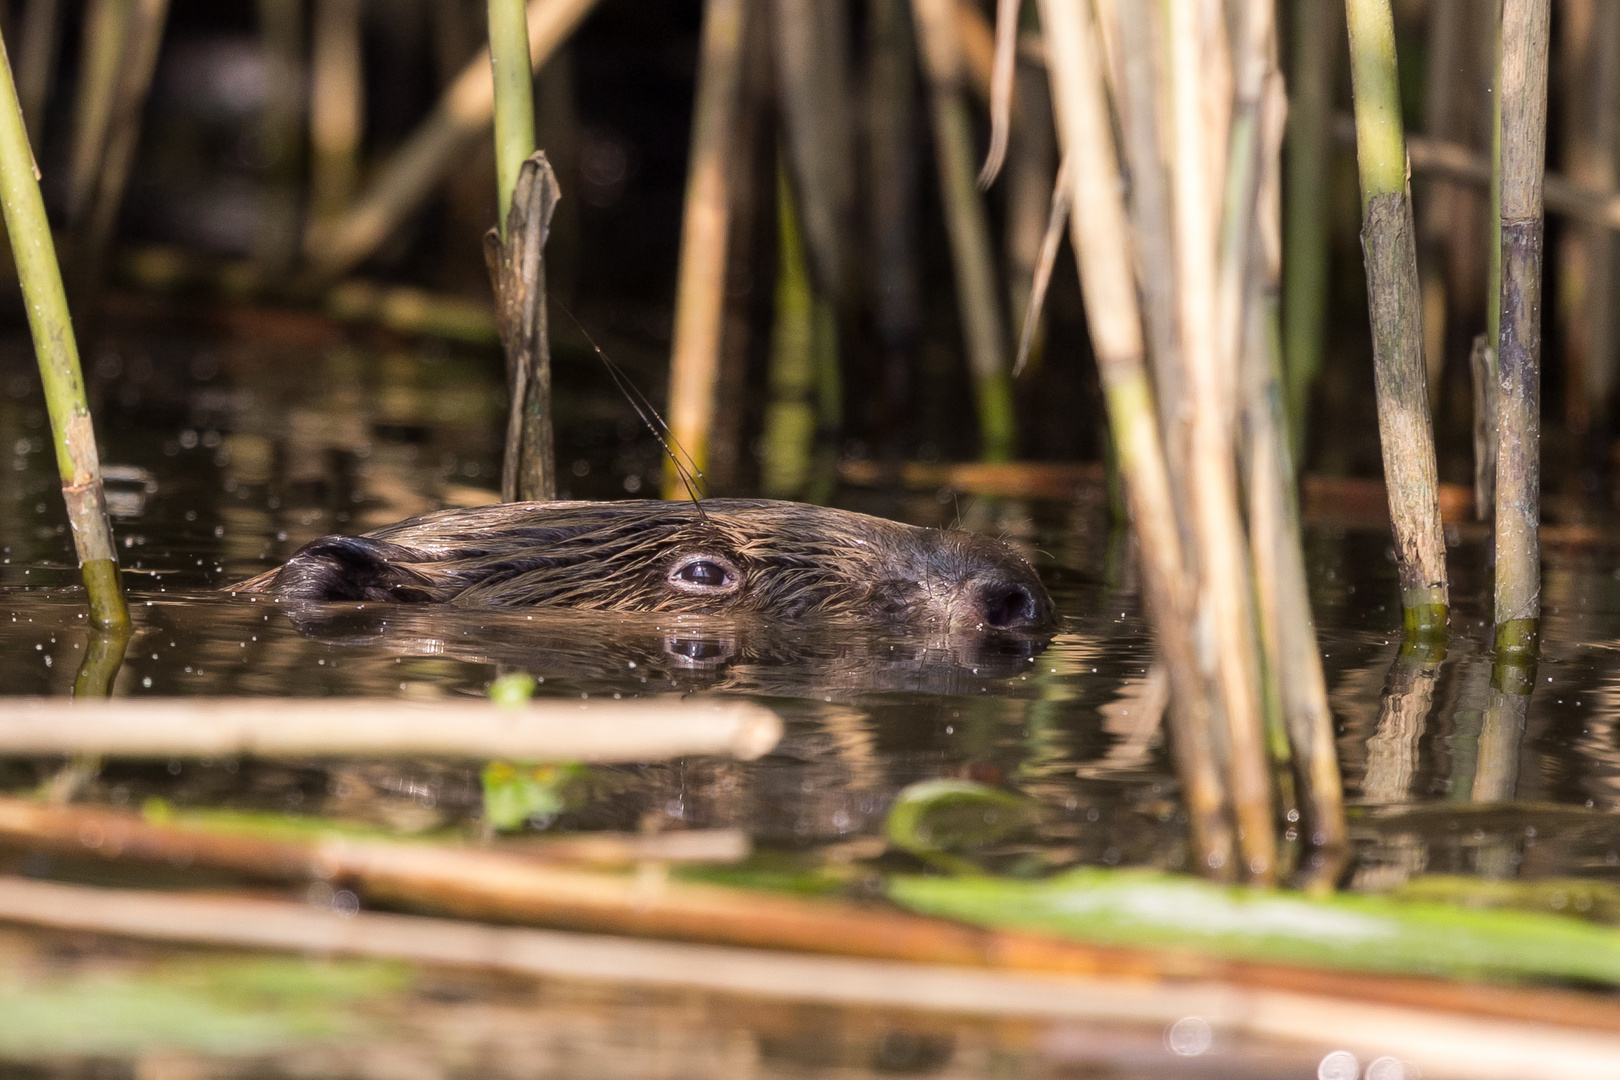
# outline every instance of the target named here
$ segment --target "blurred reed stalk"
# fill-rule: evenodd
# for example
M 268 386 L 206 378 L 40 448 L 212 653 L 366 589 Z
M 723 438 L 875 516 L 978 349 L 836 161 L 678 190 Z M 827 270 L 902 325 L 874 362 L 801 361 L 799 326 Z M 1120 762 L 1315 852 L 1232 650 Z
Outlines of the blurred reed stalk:
M 1410 635 L 1444 635 L 1447 629 L 1449 594 L 1438 494 L 1438 476 L 1423 354 L 1422 302 L 1396 67 L 1393 16 L 1389 0 L 1346 0 L 1363 212 L 1362 240 L 1373 335 L 1375 391 L 1406 633 Z
M 1335 4 L 1321 0 L 1293 0 L 1290 94 L 1286 151 L 1287 155 L 1284 314 L 1287 409 L 1293 452 L 1303 459 L 1312 386 L 1321 369 L 1328 287 L 1328 216 L 1322 207 L 1331 163 L 1330 118 L 1341 19 Z
M 363 0 L 316 0 L 311 61 L 310 132 L 312 156 L 310 208 L 312 222 L 324 222 L 337 218 L 351 201 L 359 175 L 360 143 L 364 120 L 364 71 L 361 47 L 361 20 Z
M 1539 405 L 1542 290 L 1543 218 L 1542 193 L 1546 124 L 1550 0 L 1504 0 L 1502 25 L 1501 230 L 1501 323 L 1498 352 L 1500 386 L 1495 531 L 1495 644 L 1499 654 L 1532 655 L 1537 651 L 1540 604 L 1539 528 L 1540 466 Z
M 0 38 L 0 60 L 5 63 L 0 85 L 0 201 L 22 290 L 45 393 L 67 513 L 86 586 L 92 626 L 105 630 L 128 628 L 130 621 L 119 575 L 115 549 L 107 513 L 99 460 L 68 306 L 36 172 L 4 44 Z
M 668 406 L 671 439 L 689 458 L 700 478 L 707 467 L 714 425 L 725 307 L 733 174 L 739 167 L 736 141 L 739 94 L 743 74 L 746 0 L 705 0 L 676 292 Z M 679 498 L 687 494 L 675 459 L 665 458 L 663 488 L 664 498 Z
M 305 285 L 326 284 L 364 262 L 488 136 L 494 110 L 494 83 L 487 49 L 470 60 L 440 98 L 431 113 L 388 159 L 379 165 L 357 199 L 339 219 L 308 230 L 303 238 L 309 273 Z M 528 44 L 531 65 L 542 65 L 594 6 L 596 0 L 530 0 L 527 9 Z
M 82 234 L 76 241 L 76 257 L 82 259 L 83 281 L 92 294 L 99 288 L 133 167 L 140 134 L 143 109 L 152 84 L 168 12 L 168 0 L 135 0 L 128 28 L 127 49 L 119 74 L 117 93 L 92 204 Z
M 1175 763 L 1184 788 L 1194 860 L 1200 874 L 1230 877 L 1234 844 L 1208 692 L 1198 662 L 1192 622 L 1193 604 L 1146 365 L 1127 222 L 1096 40 L 1089 16 L 1081 7 L 1058 0 L 1041 0 L 1040 7 L 1060 143 L 1069 167 L 1072 203 L 1078 210 L 1070 218 L 1071 239 L 1129 510 L 1141 546 L 1146 601 L 1171 680 L 1171 726 Z
M 22 12 L 20 31 L 20 53 L 17 75 L 18 93 L 30 141 L 38 141 L 50 90 L 56 74 L 61 23 L 61 0 L 30 0 Z
M 265 183 L 261 186 L 253 259 L 264 281 L 279 283 L 291 273 L 298 258 L 301 208 L 305 170 L 304 153 L 306 102 L 306 27 L 303 0 L 258 0 L 259 33 L 266 67 L 265 94 L 260 123 L 261 152 L 266 160 Z
M 1499 358 L 1502 277 L 1501 192 L 1502 162 L 1502 0 L 1487 0 L 1489 28 L 1486 34 L 1492 82 L 1489 119 L 1490 159 L 1487 264 L 1486 328 L 1481 340 L 1476 341 L 1470 364 L 1474 382 L 1475 432 L 1476 516 L 1488 521 L 1495 512 L 1499 449 L 1500 393 Z
M 963 96 L 963 74 L 954 0 L 913 0 L 912 9 L 928 86 L 936 162 L 956 284 L 958 311 L 976 393 L 981 437 L 981 458 L 986 461 L 1010 461 L 1016 450 L 1016 420 L 1005 354 L 1006 341 L 995 273 L 996 264 L 985 207 L 977 186 L 972 125 Z
M 1556 259 L 1557 324 L 1561 327 L 1566 376 L 1564 402 L 1567 422 L 1573 435 L 1588 436 L 1588 446 L 1602 448 L 1608 435 L 1608 408 L 1613 389 L 1616 357 L 1614 317 L 1614 239 L 1608 227 L 1594 223 L 1572 221 L 1559 238 Z M 1591 0 L 1567 0 L 1562 4 L 1558 70 L 1568 118 L 1561 126 L 1560 149 L 1563 176 L 1572 183 L 1612 198 L 1616 188 L 1616 153 L 1620 146 L 1620 4 Z
M 1229 765 L 1244 873 L 1257 882 L 1271 882 L 1276 870 L 1276 839 L 1263 736 L 1252 584 L 1244 526 L 1240 516 L 1235 459 L 1237 367 L 1225 318 L 1241 312 L 1222 312 L 1217 265 L 1221 195 L 1230 111 L 1212 107 L 1209 99 L 1228 90 L 1229 68 L 1212 55 L 1207 43 L 1223 29 L 1203 25 L 1206 17 L 1220 18 L 1220 12 L 1204 10 L 1197 0 L 1172 0 L 1168 12 L 1171 143 L 1174 148 L 1171 189 L 1176 239 L 1176 273 L 1183 363 L 1191 413 L 1186 469 L 1198 586 L 1198 622 L 1205 637 L 1201 648 L 1231 742 Z M 1211 127 L 1211 111 L 1223 122 Z
M 883 357 L 882 429 L 887 434 L 882 456 L 898 458 L 903 451 L 912 398 L 912 364 L 919 319 L 916 243 L 917 164 L 914 146 L 916 60 L 907 0 L 869 0 L 867 11 L 867 157 L 870 180 L 868 211 L 872 236 L 872 270 L 868 277 L 874 321 Z
M 775 299 L 762 442 L 761 487 L 767 498 L 801 497 L 810 482 L 812 451 L 817 421 L 815 399 L 815 303 L 797 210 L 785 161 L 777 169 L 776 200 L 778 230 Z
M 1443 263 L 1451 218 L 1466 212 L 1468 197 L 1456 183 L 1437 177 L 1420 187 L 1414 202 L 1418 231 L 1418 260 L 1423 309 L 1424 346 L 1429 400 L 1434 408 L 1441 408 L 1441 380 L 1445 366 L 1448 331 L 1448 283 Z M 1423 100 L 1423 133 L 1431 138 L 1453 140 L 1459 93 L 1468 84 L 1458 76 L 1471 16 L 1468 0 L 1436 0 L 1430 7 L 1426 28 L 1427 35 Z
M 488 0 L 487 17 L 494 100 L 493 122 L 497 178 L 498 226 L 502 239 L 507 238 L 507 223 L 519 171 L 536 149 L 533 89 L 533 66 L 530 56 L 524 0 Z

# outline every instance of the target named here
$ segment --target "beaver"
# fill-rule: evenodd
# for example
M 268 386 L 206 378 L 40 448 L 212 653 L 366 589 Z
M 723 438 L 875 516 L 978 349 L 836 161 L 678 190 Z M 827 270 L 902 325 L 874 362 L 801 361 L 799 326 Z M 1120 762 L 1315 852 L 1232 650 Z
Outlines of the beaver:
M 1042 631 L 1056 622 L 1052 600 L 1029 563 L 1004 541 L 969 533 L 918 527 L 849 511 L 775 500 L 707 499 L 699 503 L 644 500 L 509 503 L 431 513 L 357 536 L 327 536 L 305 545 L 282 566 L 234 587 L 235 591 L 267 593 L 285 601 L 381 601 L 452 604 L 467 607 L 678 613 L 859 622 L 950 630 Z

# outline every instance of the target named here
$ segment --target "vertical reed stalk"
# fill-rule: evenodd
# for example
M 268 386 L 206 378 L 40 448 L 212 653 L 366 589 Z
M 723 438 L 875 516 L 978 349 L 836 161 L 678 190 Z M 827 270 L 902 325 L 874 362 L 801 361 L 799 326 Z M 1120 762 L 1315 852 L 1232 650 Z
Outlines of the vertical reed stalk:
M 300 205 L 304 176 L 305 59 L 306 31 L 303 0 L 258 0 L 259 33 L 266 60 L 266 89 L 260 124 L 262 150 L 267 160 L 266 178 L 261 190 L 254 259 L 266 280 L 278 281 L 290 273 L 298 255 Z
M 127 24 L 126 49 L 117 79 L 117 93 L 107 128 L 101 164 L 78 242 L 78 279 L 90 294 L 99 288 L 106 256 L 110 247 L 138 145 L 142 113 L 154 75 L 168 10 L 168 0 L 134 0 Z
M 18 92 L 27 128 L 31 141 L 38 141 L 47 101 L 56 70 L 61 18 L 61 0 L 33 0 L 24 7 L 20 33 L 20 57 L 17 76 Z
M 1476 516 L 1483 521 L 1494 515 L 1499 444 L 1500 396 L 1498 351 L 1501 321 L 1501 211 L 1502 45 L 1502 0 L 1489 0 L 1487 16 L 1489 23 L 1485 36 L 1492 82 L 1488 124 L 1492 166 L 1489 194 L 1487 260 L 1486 331 L 1476 342 L 1469 360 L 1474 383 Z
M 1459 186 L 1440 177 L 1425 182 L 1414 205 L 1424 210 L 1418 217 L 1419 274 L 1422 291 L 1424 342 L 1429 398 L 1438 408 L 1447 350 L 1450 284 L 1443 270 L 1444 245 L 1452 217 L 1467 212 L 1468 196 L 1460 194 Z M 1454 140 L 1458 93 L 1468 84 L 1458 76 L 1471 13 L 1469 0 L 1436 0 L 1430 7 L 1427 29 L 1428 38 L 1423 105 L 1423 129 L 1430 138 Z
M 849 85 L 845 5 L 808 0 L 774 0 L 775 53 L 783 133 L 793 193 L 798 201 L 799 223 L 813 282 L 819 294 L 840 304 L 852 294 L 848 238 L 853 219 L 852 112 L 847 99 Z
M 1436 635 L 1446 633 L 1449 592 L 1438 498 L 1438 477 L 1423 355 L 1422 308 L 1400 107 L 1392 13 L 1389 0 L 1346 0 L 1363 206 L 1362 238 L 1373 333 L 1375 393 L 1407 634 Z
M 919 319 L 915 235 L 917 164 L 913 148 L 916 67 L 907 0 L 872 0 L 868 3 L 867 158 L 870 173 L 871 271 L 872 309 L 883 356 L 883 411 L 887 420 L 880 425 L 889 443 L 883 449 L 885 457 L 900 456 L 910 413 L 912 352 Z
M 682 228 L 670 376 L 669 409 L 672 440 L 690 457 L 699 475 L 707 465 L 713 426 L 725 299 L 725 283 L 731 204 L 731 179 L 734 168 L 736 121 L 743 62 L 745 0 L 707 0 L 704 11 L 700 63 Z M 679 498 L 684 492 L 675 461 L 666 459 L 663 486 L 665 498 Z
M 977 184 L 971 122 L 963 96 L 961 62 L 953 0 L 913 0 L 912 7 L 929 87 L 934 144 L 965 345 L 974 379 L 982 442 L 981 456 L 988 461 L 1004 461 L 1014 456 L 1016 424 L 1005 355 L 1006 342 L 995 274 L 996 265 L 985 208 Z
M 1255 570 L 1256 598 L 1268 678 L 1274 681 L 1292 758 L 1298 798 L 1310 831 L 1304 833 L 1312 845 L 1331 851 L 1343 850 L 1347 841 L 1342 786 L 1320 652 L 1311 611 L 1296 497 L 1297 480 L 1290 450 L 1282 386 L 1282 345 L 1277 325 L 1282 266 L 1280 156 L 1286 100 L 1279 73 L 1272 71 L 1266 82 L 1260 122 L 1261 167 L 1256 226 L 1260 250 L 1250 264 L 1258 279 L 1251 288 L 1241 362 L 1245 384 L 1245 428 L 1247 435 L 1250 542 Z
M 1615 238 L 1608 230 L 1594 230 L 1586 318 L 1590 327 L 1583 386 L 1578 394 L 1572 385 L 1571 395 L 1583 402 L 1590 445 L 1602 445 L 1610 433 L 1620 348 L 1612 299 L 1615 285 Z M 1620 4 L 1598 2 L 1596 14 L 1594 69 L 1590 82 L 1592 116 L 1594 121 L 1592 186 L 1613 193 L 1620 185 L 1616 172 L 1616 155 L 1620 153 Z
M 0 201 L 22 289 L 47 402 L 66 507 L 88 595 L 92 625 L 109 631 L 131 625 L 121 585 L 99 467 L 98 455 L 65 293 L 4 42 L 0 38 L 0 60 L 5 68 L 0 83 Z
M 308 284 L 315 285 L 341 275 L 363 262 L 436 190 L 441 181 L 488 137 L 494 108 L 493 78 L 487 51 L 468 62 L 410 137 L 375 170 L 371 181 L 340 219 L 308 231 L 303 242 L 310 265 Z M 597 0 L 530 0 L 527 11 L 530 64 L 542 64 L 590 11 Z
M 1062 155 L 1069 161 L 1072 205 L 1070 227 L 1092 339 L 1129 510 L 1142 549 L 1145 595 L 1172 684 L 1171 720 L 1176 766 L 1184 788 L 1195 860 L 1202 874 L 1229 876 L 1234 842 L 1226 812 L 1227 795 L 1217 762 L 1218 753 L 1208 692 L 1199 670 L 1192 626 L 1192 601 L 1147 372 L 1127 224 L 1095 36 L 1082 7 L 1059 0 L 1041 0 L 1040 7 Z
M 764 421 L 761 486 L 767 497 L 802 497 L 810 478 L 812 448 L 816 426 L 815 392 L 815 304 L 796 207 L 785 162 L 778 167 L 776 192 L 778 233 L 774 321 L 769 362 L 768 393 Z
M 89 216 L 101 170 L 110 125 L 117 98 L 119 73 L 127 42 L 128 27 L 134 0 L 89 0 L 80 52 L 73 141 L 69 166 L 66 217 L 69 234 L 78 234 Z
M 1009 310 L 1016 316 L 1027 311 L 1047 226 L 1048 213 L 1056 170 L 1053 121 L 1044 72 L 1022 65 L 1016 70 L 1019 107 L 1011 122 L 1010 155 L 1006 163 L 1006 211 L 1005 240 Z M 1036 326 L 1025 329 L 1030 336 L 1029 362 L 1039 367 L 1043 342 L 1038 319 Z
M 1131 181 L 1130 213 L 1137 253 L 1136 272 L 1144 309 L 1147 343 L 1171 487 L 1177 507 L 1189 505 L 1182 466 L 1186 460 L 1186 397 L 1177 329 L 1175 277 L 1165 269 L 1175 265 L 1168 181 L 1160 138 L 1159 60 L 1162 48 L 1155 31 L 1158 20 L 1137 15 L 1121 19 L 1116 5 L 1121 61 L 1122 132 Z
M 1203 644 L 1232 745 L 1230 766 L 1244 872 L 1255 881 L 1269 882 L 1275 873 L 1276 845 L 1270 784 L 1261 729 L 1261 709 L 1248 549 L 1239 512 L 1235 457 L 1236 362 L 1229 349 L 1218 299 L 1216 193 L 1212 192 L 1211 161 L 1225 161 L 1226 128 L 1210 131 L 1207 98 L 1226 65 L 1206 65 L 1204 15 L 1219 17 L 1195 0 L 1172 0 L 1168 19 L 1174 163 L 1171 188 L 1177 247 L 1176 271 L 1183 360 L 1191 411 L 1186 470 L 1197 556 L 1199 621 L 1210 637 Z M 1223 145 L 1218 155 L 1207 145 L 1212 137 Z
M 498 223 L 503 238 L 515 186 L 522 165 L 536 150 L 533 93 L 533 71 L 530 53 L 524 0 L 488 0 L 489 55 L 494 84 L 494 133 L 497 175 Z
M 1501 214 L 1502 260 L 1501 323 L 1498 351 L 1500 382 L 1495 538 L 1496 559 L 1495 614 L 1497 651 L 1510 654 L 1536 653 L 1540 605 L 1539 528 L 1540 463 L 1539 422 L 1540 350 L 1543 226 L 1542 186 L 1544 165 L 1550 0 L 1505 0 L 1503 9 Z
M 314 221 L 328 221 L 340 215 L 352 199 L 359 173 L 359 149 L 364 117 L 364 84 L 361 45 L 362 0 L 316 0 L 314 23 L 310 102 L 310 126 L 312 153 L 311 214 Z
M 1303 455 L 1311 388 L 1321 368 L 1328 283 L 1328 220 L 1323 208 L 1331 149 L 1329 131 L 1338 28 L 1341 24 L 1334 4 L 1319 0 L 1296 0 L 1290 5 L 1293 25 L 1291 94 L 1286 149 L 1287 154 L 1284 310 L 1287 410 L 1294 454 Z
M 1567 120 L 1561 125 L 1560 153 L 1563 174 L 1576 184 L 1596 191 L 1611 192 L 1615 189 L 1616 106 L 1620 101 L 1620 5 L 1592 0 L 1567 0 L 1561 7 L 1558 67 Z M 1613 242 L 1609 228 L 1600 224 L 1571 222 L 1559 238 L 1556 256 L 1556 316 L 1564 347 L 1566 419 L 1572 433 L 1582 435 L 1607 426 L 1603 421 L 1608 394 L 1606 367 L 1613 367 Z
M 502 501 L 556 499 L 555 448 L 551 410 L 551 372 L 544 250 L 560 191 L 545 153 L 537 150 L 521 167 L 512 197 L 504 238 L 493 228 L 485 236 L 485 258 L 495 294 L 497 326 L 505 353 L 509 395 L 509 409 L 502 469 Z

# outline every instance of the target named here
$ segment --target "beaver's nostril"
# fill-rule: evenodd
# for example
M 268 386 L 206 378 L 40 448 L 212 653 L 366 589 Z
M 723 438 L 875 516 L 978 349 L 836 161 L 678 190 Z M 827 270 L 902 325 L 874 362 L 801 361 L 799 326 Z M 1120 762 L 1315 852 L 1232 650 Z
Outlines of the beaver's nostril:
M 980 598 L 984 619 L 987 625 L 1000 629 L 1006 629 L 1032 626 L 1037 622 L 1039 605 L 1035 595 L 1025 586 L 1020 584 L 998 583 L 986 587 L 981 591 Z

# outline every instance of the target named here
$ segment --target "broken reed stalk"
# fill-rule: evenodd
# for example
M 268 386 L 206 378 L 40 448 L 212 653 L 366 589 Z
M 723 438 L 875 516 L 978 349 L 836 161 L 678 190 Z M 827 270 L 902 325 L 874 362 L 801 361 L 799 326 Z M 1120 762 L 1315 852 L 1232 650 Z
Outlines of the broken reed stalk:
M 372 180 L 342 217 L 308 229 L 304 242 L 310 285 L 328 283 L 364 262 L 431 195 L 437 187 L 489 133 L 494 107 L 493 75 L 487 50 L 480 51 L 446 89 L 432 111 L 393 154 L 374 171 Z M 527 11 L 530 64 L 542 65 L 591 10 L 597 0 L 530 0 Z
M 92 624 L 104 630 L 130 626 L 105 500 L 97 450 L 69 310 L 37 176 L 2 37 L 0 40 L 0 167 L 0 201 L 26 307 L 47 404 L 67 514 L 86 587 Z
M 714 424 L 725 307 L 725 289 L 732 196 L 732 175 L 739 155 L 746 159 L 748 148 L 735 145 L 744 52 L 746 3 L 742 0 L 705 0 L 698 74 L 682 225 L 669 382 L 669 430 L 671 441 L 687 455 L 698 478 L 707 467 Z M 672 456 L 664 461 L 663 497 L 680 498 L 687 494 L 681 471 Z
M 1422 307 L 1396 68 L 1393 16 L 1389 0 L 1346 0 L 1363 211 L 1362 240 L 1373 335 L 1375 390 L 1406 634 L 1430 636 L 1446 634 L 1449 593 L 1438 493 L 1438 476 L 1423 357 Z
M 1171 189 L 1176 238 L 1176 273 L 1183 359 L 1191 413 L 1186 469 L 1197 568 L 1199 623 L 1212 638 L 1203 645 L 1231 744 L 1228 764 L 1245 876 L 1267 883 L 1275 874 L 1276 844 L 1270 786 L 1261 731 L 1261 705 L 1248 548 L 1239 511 L 1235 453 L 1237 375 L 1235 358 L 1226 348 L 1218 301 L 1217 253 L 1219 200 L 1212 191 L 1211 160 L 1225 160 L 1226 127 L 1209 129 L 1207 80 L 1221 77 L 1223 66 L 1207 63 L 1202 17 L 1220 17 L 1193 0 L 1172 0 L 1168 14 L 1173 164 Z M 1208 144 L 1212 139 L 1223 144 L 1218 156 Z
M 1149 378 L 1146 369 L 1127 222 L 1096 40 L 1082 8 L 1059 0 L 1042 0 L 1040 7 L 1061 150 L 1069 166 L 1072 204 L 1084 210 L 1071 215 L 1070 227 L 1092 339 L 1130 514 L 1141 547 L 1147 605 L 1172 682 L 1170 718 L 1176 768 L 1183 784 L 1195 864 L 1203 875 L 1230 876 L 1234 838 L 1227 817 L 1227 795 L 1219 767 L 1209 694 L 1198 665 L 1192 625 L 1192 602 Z
M 1317 0 L 1297 0 L 1290 5 L 1293 25 L 1287 155 L 1284 310 L 1287 411 L 1294 455 L 1302 458 L 1312 385 L 1321 369 L 1328 288 L 1328 217 L 1321 207 L 1331 162 L 1330 117 L 1339 21 L 1334 3 Z
M 359 151 L 364 119 L 364 75 L 361 34 L 362 0 L 316 0 L 311 65 L 310 108 L 310 135 L 312 158 L 310 201 L 311 220 L 325 222 L 337 218 L 350 203 L 359 175 Z
M 1543 230 L 1542 183 L 1545 150 L 1550 0 L 1505 0 L 1503 7 L 1501 166 L 1501 324 L 1498 352 L 1500 386 L 1495 533 L 1495 645 L 1499 654 L 1532 655 L 1537 651 L 1540 604 L 1539 529 L 1540 465 L 1539 416 Z
M 981 458 L 986 461 L 1009 461 L 1015 454 L 1016 422 L 1005 353 L 1006 341 L 995 274 L 996 263 L 985 206 L 977 185 L 972 125 L 963 96 L 963 76 L 954 0 L 913 0 L 912 7 L 929 94 L 936 161 L 951 253 L 964 343 L 973 375 L 981 435 Z
M 496 299 L 496 321 L 505 354 L 509 399 L 501 482 L 503 502 L 556 499 L 555 442 L 552 417 L 551 368 L 544 251 L 560 191 L 545 152 L 537 151 L 522 165 L 512 197 L 503 237 L 492 228 L 485 236 L 485 258 Z
M 498 229 L 505 240 L 509 212 L 520 169 L 536 150 L 533 90 L 533 67 L 530 57 L 524 0 L 488 0 L 487 11 L 490 63 L 493 83 L 494 105 L 493 121 L 497 180 Z

